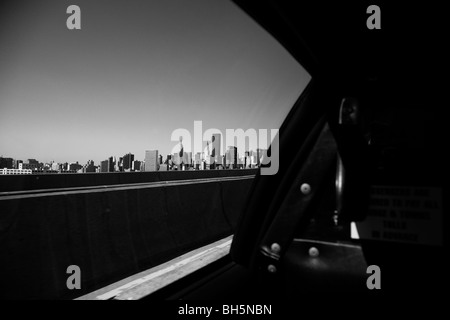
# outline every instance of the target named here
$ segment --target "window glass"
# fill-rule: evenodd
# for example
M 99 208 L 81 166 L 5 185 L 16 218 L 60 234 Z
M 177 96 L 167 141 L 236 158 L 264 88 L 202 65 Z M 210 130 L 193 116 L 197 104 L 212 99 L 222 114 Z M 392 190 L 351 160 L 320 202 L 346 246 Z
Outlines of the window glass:
M 91 159 L 95 167 L 111 156 L 122 157 L 130 152 L 136 160 L 144 160 L 147 150 L 158 150 L 163 157 L 173 152 L 178 143 L 172 136 L 175 130 L 183 128 L 191 133 L 191 142 L 182 141 L 186 151 L 198 152 L 204 150 L 210 138 L 202 140 L 201 150 L 194 150 L 194 121 L 201 121 L 203 134 L 209 128 L 219 129 L 224 139 L 226 129 L 278 129 L 292 106 L 310 80 L 309 74 L 263 29 L 231 2 L 205 0 L 185 1 L 81 1 L 76 2 L 81 11 L 80 29 L 69 30 L 67 26 L 69 1 L 14 1 L 2 3 L 0 37 L 2 48 L 0 52 L 0 144 L 2 156 L 20 160 L 35 159 L 40 163 L 72 163 L 89 166 Z M 222 153 L 234 142 L 223 141 L 220 148 Z

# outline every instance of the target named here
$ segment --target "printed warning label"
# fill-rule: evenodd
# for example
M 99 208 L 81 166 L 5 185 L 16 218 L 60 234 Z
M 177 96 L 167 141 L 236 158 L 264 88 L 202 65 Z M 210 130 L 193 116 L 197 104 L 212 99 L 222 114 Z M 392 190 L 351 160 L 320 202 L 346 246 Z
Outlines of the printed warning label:
M 386 186 L 373 186 L 371 189 L 371 197 L 367 218 L 362 222 L 357 222 L 355 232 L 352 232 L 352 238 L 368 239 L 432 245 L 442 245 L 443 241 L 443 230 L 442 223 L 443 219 L 442 200 L 442 189 L 434 187 L 408 187 Z

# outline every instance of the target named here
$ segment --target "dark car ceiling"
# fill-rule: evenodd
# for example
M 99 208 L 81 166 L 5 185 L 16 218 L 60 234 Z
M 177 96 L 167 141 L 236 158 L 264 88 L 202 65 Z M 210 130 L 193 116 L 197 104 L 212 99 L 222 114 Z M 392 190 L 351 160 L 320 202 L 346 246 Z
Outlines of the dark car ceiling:
M 423 171 L 425 176 L 431 176 L 436 173 L 436 180 L 440 181 L 441 171 L 450 163 L 448 159 L 446 133 L 448 115 L 446 111 L 448 104 L 444 95 L 447 91 L 448 74 L 445 61 L 449 59 L 445 49 L 448 36 L 443 25 L 449 20 L 443 17 L 446 13 L 441 6 L 432 1 L 416 4 L 406 1 L 371 1 L 365 0 L 339 1 L 305 0 L 290 1 L 282 0 L 264 0 L 256 1 L 234 0 L 237 5 L 278 40 L 311 74 L 313 79 L 325 78 L 326 86 L 320 89 L 323 95 L 341 98 L 346 95 L 355 95 L 361 103 L 362 107 L 370 113 L 370 130 L 383 130 L 396 137 L 407 137 L 408 145 L 421 148 L 406 152 L 396 161 L 416 168 L 411 172 Z M 377 4 L 381 10 L 381 30 L 369 30 L 365 24 L 369 15 L 366 11 L 370 4 Z M 418 142 L 412 138 L 420 136 L 422 140 Z M 411 179 L 415 179 L 416 175 L 411 175 Z
M 439 66 L 435 60 L 444 40 L 439 34 L 438 24 L 443 20 L 438 20 L 439 7 L 428 3 L 423 3 L 419 6 L 405 1 L 325 1 L 321 0 L 295 1 L 277 1 L 265 0 L 252 2 L 243 0 L 234 0 L 235 3 L 271 34 L 314 76 L 320 74 L 336 80 L 337 84 L 377 79 L 396 87 L 397 93 L 407 96 L 412 92 L 419 93 L 434 87 L 430 85 Z M 373 3 L 381 8 L 381 30 L 369 30 L 366 25 L 366 21 L 370 14 L 366 13 L 367 7 Z M 429 98 L 421 95 L 425 99 Z

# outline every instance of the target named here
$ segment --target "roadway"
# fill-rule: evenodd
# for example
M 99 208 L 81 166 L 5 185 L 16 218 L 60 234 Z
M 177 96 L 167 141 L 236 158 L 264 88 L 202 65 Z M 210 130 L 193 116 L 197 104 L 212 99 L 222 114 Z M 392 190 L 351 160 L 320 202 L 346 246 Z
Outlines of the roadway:
M 230 236 L 189 252 L 167 262 L 134 275 L 95 291 L 77 298 L 76 300 L 107 300 L 111 299 L 118 300 L 136 300 L 144 297 L 190 274 L 215 261 L 223 257 L 229 253 L 232 240 L 232 236 Z

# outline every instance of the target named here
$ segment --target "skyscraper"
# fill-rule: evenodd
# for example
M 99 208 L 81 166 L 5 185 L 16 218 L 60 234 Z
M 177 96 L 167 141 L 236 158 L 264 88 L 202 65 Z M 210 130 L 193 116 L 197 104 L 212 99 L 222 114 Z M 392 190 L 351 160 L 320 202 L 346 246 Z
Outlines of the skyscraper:
M 169 155 L 166 156 L 166 161 L 165 159 L 164 164 L 167 164 L 168 167 L 167 167 L 169 171 L 171 169 L 173 165 L 172 157 L 173 156 L 169 154 Z
M 219 162 L 220 157 L 221 153 L 221 134 L 216 133 L 218 134 L 212 134 L 212 151 L 211 156 L 214 157 L 215 161 L 215 162 Z
M 206 149 L 204 157 L 205 157 L 205 161 L 206 161 L 208 165 L 210 162 L 211 153 L 212 143 L 211 141 L 206 141 Z
M 69 166 L 69 170 L 74 172 L 76 171 L 80 171 L 78 170 L 82 169 L 83 166 L 78 163 L 78 161 L 75 163 L 70 163 Z
M 105 172 L 109 172 L 109 160 L 103 160 L 105 161 L 101 161 L 100 170 L 100 172 L 104 173 Z
M 0 157 L 0 169 L 6 168 L 11 169 L 13 168 L 13 162 L 14 162 L 12 158 L 6 158 Z
M 198 152 L 195 154 L 194 163 L 194 168 L 197 170 L 199 170 L 202 164 L 203 157 L 202 153 Z
M 158 154 L 158 150 L 146 150 L 145 159 L 145 171 L 158 171 L 159 167 L 159 162 L 158 164 L 159 159 Z
M 124 171 L 123 162 L 123 157 L 119 157 L 118 166 L 118 171 L 122 172 Z
M 115 170 L 115 156 L 113 159 L 112 155 L 110 158 L 109 156 L 108 163 L 108 168 L 107 172 L 114 172 Z
M 230 168 L 235 169 L 237 166 L 237 147 L 231 146 L 228 147 L 227 158 L 227 164 L 230 164 Z
M 192 162 L 192 152 L 184 152 L 184 163 L 189 167 L 191 166 Z
M 83 167 L 83 172 L 89 172 L 91 173 L 96 172 L 96 168 L 93 160 L 88 160 L 87 164 L 84 166 Z
M 134 160 L 132 163 L 132 168 L 131 166 L 132 171 L 140 171 L 141 169 L 141 161 Z
M 134 155 L 130 153 L 129 153 L 125 155 L 124 154 L 123 161 L 123 166 L 124 170 L 130 171 L 132 166 L 132 162 L 134 161 Z
M 244 156 L 244 168 L 249 168 L 250 166 L 250 153 L 249 151 L 245 151 Z
M 59 169 L 59 164 L 55 162 L 52 162 L 51 166 L 51 170 L 54 171 L 58 171 Z

